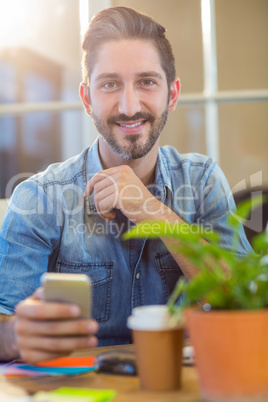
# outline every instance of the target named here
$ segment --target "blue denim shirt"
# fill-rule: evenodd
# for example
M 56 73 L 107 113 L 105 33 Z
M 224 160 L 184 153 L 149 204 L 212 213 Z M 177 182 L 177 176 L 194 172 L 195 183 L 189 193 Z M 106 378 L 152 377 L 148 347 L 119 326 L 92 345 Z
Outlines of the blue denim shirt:
M 126 343 L 130 342 L 130 333 L 126 326 L 126 320 L 135 306 L 150 304 L 165 304 L 182 272 L 179 267 L 160 239 L 132 239 L 124 242 L 120 236 L 133 224 L 118 210 L 115 219 L 108 223 L 96 214 L 93 195 L 84 200 L 83 195 L 87 182 L 94 174 L 102 169 L 98 151 L 98 140 L 90 148 L 65 162 L 51 165 L 43 172 L 33 176 L 19 185 L 14 192 L 0 232 L 0 313 L 12 314 L 17 303 L 31 295 L 40 284 L 40 277 L 44 271 L 74 273 L 85 273 L 90 276 L 93 287 L 93 305 L 92 316 L 101 324 L 98 335 L 100 346 Z M 151 191 L 186 221 L 204 223 L 220 233 L 222 246 L 230 249 L 232 233 L 226 224 L 227 210 L 236 208 L 226 179 L 214 159 L 197 154 L 179 154 L 172 146 L 159 147 L 154 186 Z M 236 252 L 243 255 L 250 247 L 242 228 L 240 242 Z

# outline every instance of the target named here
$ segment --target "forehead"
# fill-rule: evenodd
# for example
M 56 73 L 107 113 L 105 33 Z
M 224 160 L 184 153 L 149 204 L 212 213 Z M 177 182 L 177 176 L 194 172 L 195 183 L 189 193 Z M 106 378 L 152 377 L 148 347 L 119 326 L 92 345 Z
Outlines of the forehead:
M 101 75 L 112 74 L 116 74 L 123 77 L 130 77 L 141 74 L 147 71 L 152 71 L 159 75 L 164 79 L 166 74 L 162 68 L 159 55 L 153 43 L 149 41 L 133 39 L 129 40 L 110 41 L 103 44 L 98 51 L 90 80 L 93 83 Z

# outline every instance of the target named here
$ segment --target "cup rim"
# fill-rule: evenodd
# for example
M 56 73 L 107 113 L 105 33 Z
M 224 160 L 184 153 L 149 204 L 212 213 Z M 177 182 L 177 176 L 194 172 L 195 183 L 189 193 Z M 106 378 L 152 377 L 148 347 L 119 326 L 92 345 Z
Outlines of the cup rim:
M 127 327 L 132 330 L 147 331 L 166 331 L 179 329 L 183 329 L 184 327 L 183 323 L 181 322 L 174 324 L 173 325 L 172 321 L 168 321 L 165 323 L 160 321 L 156 322 L 153 318 L 148 320 L 148 316 L 143 318 L 139 316 L 132 315 L 128 317 L 127 322 Z
M 151 314 L 162 313 L 168 313 L 168 306 L 159 304 L 160 305 L 150 305 L 138 306 L 132 309 L 132 315 L 136 316 L 147 312 Z

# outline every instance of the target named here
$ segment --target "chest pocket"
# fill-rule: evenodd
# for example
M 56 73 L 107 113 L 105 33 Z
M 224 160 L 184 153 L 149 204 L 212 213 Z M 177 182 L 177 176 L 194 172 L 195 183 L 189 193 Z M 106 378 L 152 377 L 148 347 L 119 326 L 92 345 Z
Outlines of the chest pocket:
M 175 286 L 178 280 L 183 274 L 180 268 L 172 256 L 168 251 L 164 251 L 166 252 L 159 253 L 155 255 L 156 266 L 161 276 L 162 280 L 162 285 L 165 302 L 167 301 Z
M 110 314 L 111 291 L 113 268 L 113 262 L 83 263 L 75 263 L 58 260 L 57 263 L 57 272 L 66 273 L 82 273 L 87 275 L 90 277 L 92 286 L 92 317 L 99 322 L 108 321 Z

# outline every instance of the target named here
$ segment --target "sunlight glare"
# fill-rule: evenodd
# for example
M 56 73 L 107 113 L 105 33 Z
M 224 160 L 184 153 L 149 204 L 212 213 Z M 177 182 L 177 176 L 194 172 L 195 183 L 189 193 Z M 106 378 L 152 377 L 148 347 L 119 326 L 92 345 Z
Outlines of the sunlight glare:
M 21 42 L 26 30 L 29 25 L 29 21 L 31 17 L 31 8 L 27 6 L 26 1 L 16 0 L 0 0 L 0 48 L 5 47 L 17 45 Z
M 81 0 L 79 1 L 80 15 L 80 22 L 81 32 L 80 30 L 81 35 L 82 37 L 87 29 L 89 22 L 89 4 L 88 0 Z

